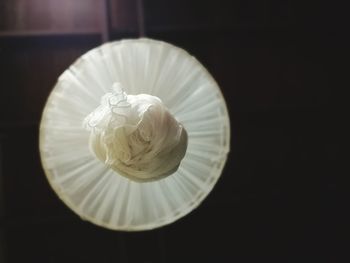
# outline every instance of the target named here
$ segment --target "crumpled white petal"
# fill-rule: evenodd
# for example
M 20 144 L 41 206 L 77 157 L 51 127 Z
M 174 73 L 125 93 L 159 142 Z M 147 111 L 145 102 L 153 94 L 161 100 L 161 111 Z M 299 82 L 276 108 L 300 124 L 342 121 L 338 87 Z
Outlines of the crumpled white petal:
M 105 94 L 101 100 L 101 105 L 86 117 L 83 124 L 85 128 L 91 131 L 90 140 L 90 148 L 96 157 L 118 173 L 132 180 L 141 182 L 148 181 L 157 180 L 170 175 L 176 171 L 186 152 L 187 146 L 187 133 L 183 126 L 174 118 L 159 98 L 157 97 L 145 94 L 133 95 L 127 95 L 122 89 L 120 83 L 113 84 L 113 92 Z

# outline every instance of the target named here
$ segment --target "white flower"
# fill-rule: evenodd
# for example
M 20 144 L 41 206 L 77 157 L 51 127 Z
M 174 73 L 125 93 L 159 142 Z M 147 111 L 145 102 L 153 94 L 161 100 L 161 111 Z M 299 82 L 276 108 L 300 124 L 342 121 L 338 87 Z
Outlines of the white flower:
M 170 175 L 176 171 L 181 161 L 185 154 L 187 146 L 187 134 L 184 128 L 171 114 L 159 98 L 157 97 L 145 94 L 133 95 L 127 95 L 122 89 L 119 83 L 113 84 L 113 92 L 105 94 L 101 100 L 101 105 L 85 118 L 84 123 L 84 127 L 91 131 L 90 140 L 90 147 L 96 157 L 118 173 L 132 180 L 139 181 L 147 181 L 156 180 Z

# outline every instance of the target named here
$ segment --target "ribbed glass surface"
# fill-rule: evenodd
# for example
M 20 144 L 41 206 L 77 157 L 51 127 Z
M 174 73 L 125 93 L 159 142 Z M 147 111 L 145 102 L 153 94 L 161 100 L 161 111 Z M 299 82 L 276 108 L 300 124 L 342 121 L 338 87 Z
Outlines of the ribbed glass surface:
M 40 129 L 40 149 L 42 162 L 48 179 L 52 187 L 61 199 L 75 212 L 84 219 L 96 224 L 110 229 L 131 231 L 151 229 L 170 223 L 185 215 L 199 205 L 212 189 L 221 174 L 229 150 L 230 126 L 226 105 L 218 85 L 204 67 L 192 56 L 185 51 L 167 43 L 148 39 L 118 41 L 105 44 L 86 53 L 60 76 L 48 100 L 43 113 Z M 90 151 L 88 143 L 90 132 L 84 129 L 82 125 L 83 119 L 100 104 L 100 98 L 106 93 L 111 91 L 112 84 L 117 82 L 122 83 L 125 93 L 133 95 L 144 93 L 159 97 L 178 121 L 182 123 L 188 133 L 188 148 L 179 168 L 175 173 L 161 180 L 143 183 L 135 182 L 119 175 L 99 161 Z

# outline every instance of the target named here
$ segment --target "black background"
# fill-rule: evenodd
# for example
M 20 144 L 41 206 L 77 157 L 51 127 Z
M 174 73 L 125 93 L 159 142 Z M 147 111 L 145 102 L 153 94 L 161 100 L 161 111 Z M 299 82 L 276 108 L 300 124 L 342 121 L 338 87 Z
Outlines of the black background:
M 163 1 L 159 0 L 113 0 L 103 1 L 83 0 L 69 1 L 20 0 L 10 1 L 0 0 L 0 262 L 202 262 L 345 262 L 337 250 L 345 245 L 338 242 L 336 230 L 340 227 L 336 195 L 336 176 L 343 174 L 338 164 L 342 140 L 340 123 L 341 119 L 336 87 L 343 85 L 337 77 L 339 60 L 345 50 L 346 44 L 340 37 L 343 23 L 342 8 L 305 1 L 300 4 L 295 1 L 259 0 L 206 1 L 192 0 Z M 143 28 L 147 37 L 168 41 L 189 51 L 205 65 L 220 85 L 228 105 L 231 121 L 231 151 L 223 174 L 213 191 L 200 207 L 175 223 L 157 230 L 135 233 L 116 232 L 104 229 L 83 221 L 62 203 L 48 185 L 41 167 L 38 151 L 38 127 L 44 103 L 58 76 L 80 55 L 106 41 L 139 36 Z

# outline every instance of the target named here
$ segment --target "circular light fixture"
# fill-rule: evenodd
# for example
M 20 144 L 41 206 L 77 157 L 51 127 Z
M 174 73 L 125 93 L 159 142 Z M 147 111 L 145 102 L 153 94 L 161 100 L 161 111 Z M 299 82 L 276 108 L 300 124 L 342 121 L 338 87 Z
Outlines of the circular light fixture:
M 230 126 L 227 108 L 219 87 L 207 70 L 192 56 L 182 49 L 165 42 L 148 39 L 136 39 L 111 42 L 91 50 L 82 56 L 67 69 L 59 78 L 46 103 L 40 125 L 40 151 L 42 163 L 49 183 L 62 201 L 83 219 L 104 227 L 115 230 L 135 231 L 153 229 L 173 222 L 196 208 L 211 191 L 221 174 L 229 152 L 230 138 Z

